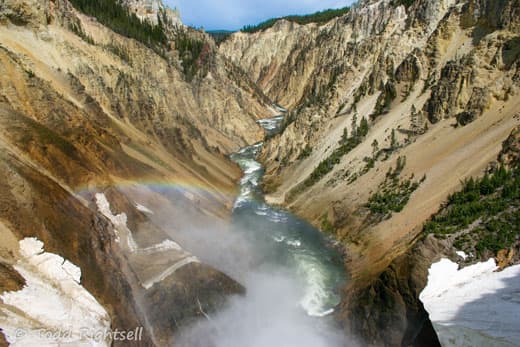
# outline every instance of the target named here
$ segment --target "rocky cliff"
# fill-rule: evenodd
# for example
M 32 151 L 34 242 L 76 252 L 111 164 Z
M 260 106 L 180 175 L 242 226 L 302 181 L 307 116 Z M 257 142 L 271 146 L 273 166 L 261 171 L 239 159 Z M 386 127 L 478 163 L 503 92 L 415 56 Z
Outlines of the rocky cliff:
M 520 2 L 475 0 L 397 1 L 359 1 L 346 15 L 323 25 L 303 25 L 282 21 L 266 30 L 252 34 L 237 33 L 220 46 L 220 51 L 241 66 L 273 100 L 290 109 L 283 133 L 269 140 L 261 156 L 266 166 L 265 189 L 269 192 L 268 201 L 288 207 L 340 241 L 346 250 L 348 268 L 352 275 L 340 315 L 348 330 L 364 336 L 371 345 L 421 345 L 432 336 L 433 331 L 420 304 L 414 299 L 427 275 L 430 258 L 424 254 L 436 254 L 441 248 L 433 241 L 428 251 L 416 251 L 418 257 L 429 259 L 416 265 L 397 260 L 414 245 L 425 223 L 466 178 L 481 175 L 496 158 L 504 141 L 518 123 L 519 64 Z M 353 292 L 365 307 L 349 299 Z M 352 316 L 353 311 L 361 318 L 357 322 Z M 391 308 L 381 306 L 394 302 Z
M 142 338 L 136 345 L 164 345 L 172 342 L 173 331 L 223 304 L 229 294 L 242 293 L 244 289 L 232 279 L 200 261 L 197 256 L 175 242 L 176 234 L 187 227 L 187 219 L 202 220 L 215 225 L 229 216 L 240 171 L 225 155 L 241 146 L 258 141 L 264 135 L 256 120 L 272 113 L 269 101 L 239 68 L 218 53 L 213 43 L 205 36 L 168 20 L 163 23 L 167 41 L 162 40 L 160 47 L 118 34 L 129 28 L 110 28 L 101 21 L 83 14 L 67 0 L 7 0 L 0 5 L 0 171 L 3 178 L 0 182 L 0 290 L 2 295 L 21 290 L 28 279 L 16 270 L 23 265 L 17 240 L 35 237 L 43 243 L 45 250 L 74 264 L 81 270 L 81 284 L 108 313 L 110 329 L 129 330 L 144 327 Z M 20 326 L 28 331 L 49 327 L 37 319 L 44 313 L 5 303 L 0 301 L 0 326 L 5 334 L 0 341 L 23 345 L 28 342 L 8 329 L 10 319 L 21 319 L 29 325 Z M 152 15 L 158 2 L 133 2 L 129 6 L 141 16 L 140 9 L 150 7 Z M 158 219 L 162 213 L 170 216 L 169 228 L 163 228 Z M 183 42 L 196 41 L 200 51 L 187 51 Z
M 125 0 L 124 3 L 130 10 L 138 16 L 138 18 L 144 21 L 148 21 L 154 24 L 158 24 L 161 19 L 169 22 L 176 25 L 183 25 L 180 19 L 180 12 L 176 9 L 172 9 L 166 6 L 159 0 L 150 0 L 146 1 L 140 0 Z

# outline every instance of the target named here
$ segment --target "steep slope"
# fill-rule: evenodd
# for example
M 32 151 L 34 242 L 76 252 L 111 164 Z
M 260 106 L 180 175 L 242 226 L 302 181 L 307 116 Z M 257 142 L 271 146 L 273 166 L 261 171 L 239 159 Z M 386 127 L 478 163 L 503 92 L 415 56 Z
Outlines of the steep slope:
M 352 279 L 345 291 L 342 319 L 350 319 L 346 326 L 375 345 L 422 344 L 416 338 L 423 327 L 432 335 L 431 325 L 423 326 L 425 311 L 412 300 L 394 307 L 385 314 L 377 300 L 361 301 L 367 306 L 357 322 L 351 315 L 359 303 L 350 296 L 371 298 L 384 293 L 383 286 L 374 286 L 381 273 L 386 273 L 389 264 L 413 245 L 425 222 L 460 185 L 461 180 L 480 175 L 497 156 L 504 141 L 519 122 L 519 65 L 520 3 L 515 1 L 414 1 L 407 7 L 399 1 L 360 1 L 347 15 L 320 26 L 314 24 L 302 26 L 283 21 L 264 31 L 252 34 L 237 33 L 220 46 L 222 52 L 244 68 L 272 99 L 291 109 L 282 134 L 271 139 L 264 148 L 262 159 L 266 166 L 265 189 L 270 193 L 268 200 L 288 207 L 340 241 L 345 247 Z M 403 282 L 409 281 L 408 272 L 396 270 Z M 421 274 L 425 278 L 429 264 L 424 263 Z M 408 316 L 396 307 L 410 310 Z M 381 321 L 375 316 L 381 313 L 386 317 Z M 394 325 L 382 324 L 389 321 L 399 322 Z
M 202 34 L 187 29 L 170 21 L 165 28 L 169 42 L 160 50 L 118 34 L 78 11 L 67 1 L 7 0 L 0 5 L 0 173 L 3 178 L 0 182 L 0 254 L 2 293 L 20 291 L 25 280 L 15 269 L 21 261 L 17 240 L 34 237 L 43 242 L 47 251 L 61 256 L 79 267 L 82 273 L 81 283 L 109 313 L 111 329 L 126 330 L 144 327 L 143 339 L 135 345 L 165 345 L 172 342 L 174 331 L 222 305 L 229 294 L 244 292 L 243 288 L 228 276 L 200 262 L 195 254 L 175 243 L 176 234 L 188 227 L 190 219 L 215 226 L 229 217 L 240 171 L 225 155 L 246 144 L 254 143 L 264 136 L 255 120 L 272 113 L 268 100 L 238 68 L 217 53 L 213 44 Z M 198 72 L 189 76 L 177 37 L 202 43 L 204 56 L 194 57 Z M 23 312 L 23 308 L 0 303 L 1 315 Z M 171 220 L 166 229 L 157 217 L 168 214 Z M 14 343 L 17 337 L 7 334 L 6 341 Z M 130 7 L 138 13 L 143 9 Z
M 352 304 L 345 303 L 345 319 L 349 317 L 356 330 L 365 332 L 367 339 L 392 341 L 396 344 L 427 346 L 434 345 L 433 328 L 428 319 L 428 315 L 419 299 L 428 283 L 429 267 L 443 258 L 449 259 L 462 269 L 470 267 L 477 262 L 490 262 L 494 257 L 499 271 L 509 266 L 520 263 L 520 240 L 518 236 L 518 216 L 520 212 L 518 164 L 520 143 L 519 138 L 520 130 L 518 126 L 504 143 L 497 162 L 510 170 L 511 176 L 504 175 L 505 180 L 494 180 L 492 192 L 484 192 L 484 179 L 467 181 L 473 182 L 473 190 L 469 183 L 448 201 L 410 244 L 410 249 L 395 259 L 368 288 L 353 292 L 349 298 Z M 441 275 L 444 283 L 460 281 L 453 289 L 473 286 L 469 295 L 464 295 L 453 301 L 446 297 L 452 294 L 457 295 L 455 290 L 443 288 L 440 283 L 431 283 L 429 298 L 430 310 L 442 311 L 449 307 L 457 313 L 454 317 L 438 322 L 436 329 L 444 346 L 456 346 L 465 344 L 474 345 L 515 345 L 510 338 L 517 339 L 516 334 L 508 334 L 508 330 L 516 331 L 514 320 L 505 317 L 507 310 L 498 315 L 483 314 L 477 310 L 488 310 L 494 305 L 507 305 L 514 313 L 517 308 L 513 296 L 506 296 L 507 291 L 518 292 L 518 284 L 512 280 L 499 281 L 499 285 L 493 283 L 491 276 L 501 276 L 500 272 L 487 275 L 494 290 L 478 285 L 479 273 L 474 273 L 468 278 L 458 278 L 457 274 Z M 475 329 L 474 317 L 478 317 L 477 325 L 481 330 Z M 489 327 L 491 327 L 493 338 L 489 339 Z M 445 224 L 439 228 L 431 228 L 436 224 Z M 505 194 L 512 188 L 511 195 Z M 464 326 L 474 328 L 465 330 Z M 493 264 L 491 270 L 497 269 Z

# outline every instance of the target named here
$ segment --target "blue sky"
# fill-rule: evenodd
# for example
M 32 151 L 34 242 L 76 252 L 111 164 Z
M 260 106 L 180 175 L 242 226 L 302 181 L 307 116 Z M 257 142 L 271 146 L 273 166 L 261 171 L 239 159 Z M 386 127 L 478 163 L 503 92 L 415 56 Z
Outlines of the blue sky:
M 169 7 L 176 7 L 180 10 L 182 19 L 185 24 L 199 27 L 203 27 L 207 30 L 223 29 L 228 30 L 236 30 L 241 28 L 247 24 L 256 24 L 262 21 L 270 18 L 283 16 L 291 14 L 306 14 L 329 8 L 339 8 L 351 4 L 354 0 L 216 0 L 163 0 Z

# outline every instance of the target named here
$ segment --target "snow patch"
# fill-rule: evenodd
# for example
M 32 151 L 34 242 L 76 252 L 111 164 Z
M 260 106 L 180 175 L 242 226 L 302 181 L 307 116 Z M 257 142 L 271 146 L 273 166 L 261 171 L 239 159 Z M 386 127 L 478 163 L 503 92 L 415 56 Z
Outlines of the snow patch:
M 162 242 L 146 248 L 139 248 L 132 236 L 132 232 L 127 225 L 127 215 L 123 213 L 114 216 L 110 209 L 110 204 L 104 194 L 98 193 L 96 196 L 96 200 L 99 211 L 112 222 L 116 233 L 116 237 L 121 239 L 123 245 L 127 245 L 128 251 L 135 254 L 145 254 L 145 255 L 174 250 L 174 251 L 181 252 L 178 256 L 183 257 L 171 266 L 167 267 L 165 270 L 143 282 L 140 284 L 146 289 L 150 289 L 154 284 L 162 281 L 169 276 L 182 267 L 190 263 L 200 261 L 195 257 L 190 255 L 184 251 L 180 245 L 169 239 L 162 241 Z M 143 208 L 147 208 L 141 205 Z
M 44 252 L 43 247 L 44 246 L 43 242 L 42 242 L 35 238 L 26 238 L 23 240 L 19 241 L 20 249 L 20 253 L 22 257 L 27 258 L 40 254 Z
M 170 240 L 164 240 L 164 241 L 160 243 L 153 246 L 141 249 L 138 250 L 139 253 L 153 253 L 157 252 L 170 250 L 183 251 L 182 247 L 178 244 L 177 243 Z
M 419 297 L 428 313 L 443 347 L 477 346 L 481 345 L 498 346 L 520 346 L 520 330 L 518 324 L 520 317 L 520 265 L 507 268 L 500 272 L 496 272 L 497 266 L 494 259 L 472 265 L 459 270 L 459 265 L 447 259 L 443 259 L 430 266 L 427 285 Z
M 194 256 L 189 256 L 179 261 L 158 275 L 143 283 L 142 286 L 146 289 L 150 289 L 154 284 L 162 281 L 171 275 L 176 271 L 181 268 L 191 263 L 199 263 L 200 261 Z
M 110 204 L 106 197 L 103 193 L 97 193 L 95 196 L 98 209 L 104 216 L 110 220 L 114 227 L 116 234 L 116 241 L 119 242 L 122 237 L 125 241 L 129 251 L 132 252 L 136 251 L 138 247 L 133 238 L 131 230 L 127 226 L 127 215 L 123 213 L 117 215 L 113 215 L 110 208 Z
M 190 192 L 186 191 L 182 193 L 184 194 L 183 195 L 188 199 L 191 201 L 195 201 L 195 195 Z
M 137 210 L 144 213 L 151 214 L 155 214 L 150 209 L 143 205 L 138 203 L 135 204 Z
M 57 254 L 43 252 L 43 243 L 35 238 L 27 238 L 19 242 L 21 258 L 14 267 L 26 280 L 26 285 L 20 291 L 3 293 L 0 298 L 6 306 L 0 308 L 0 326 L 7 340 L 11 346 L 53 346 L 63 344 L 78 346 L 109 346 L 111 342 L 108 338 L 104 340 L 95 340 L 86 336 L 85 331 L 105 332 L 110 330 L 110 319 L 106 311 L 86 289 L 80 285 L 81 269 Z M 52 332 L 60 332 L 59 341 L 56 341 L 56 335 L 52 336 Z
M 456 254 L 464 260 L 466 260 L 468 256 L 465 252 L 461 251 L 457 251 Z

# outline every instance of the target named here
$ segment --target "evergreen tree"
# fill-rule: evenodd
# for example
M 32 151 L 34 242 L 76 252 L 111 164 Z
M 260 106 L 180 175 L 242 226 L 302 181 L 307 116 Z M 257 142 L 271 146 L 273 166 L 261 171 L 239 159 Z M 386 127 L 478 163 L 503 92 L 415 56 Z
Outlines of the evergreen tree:
M 340 144 L 343 145 L 347 143 L 349 138 L 348 135 L 348 129 L 346 126 L 343 131 L 342 137 L 340 141 Z
M 372 152 L 374 157 L 376 156 L 378 151 L 379 151 L 379 145 L 377 139 L 373 139 L 375 140 L 372 143 Z
M 352 135 L 355 139 L 356 138 L 358 134 L 357 133 L 357 114 L 356 112 L 353 116 L 351 123 L 352 131 Z
M 124 36 L 135 39 L 159 52 L 163 52 L 163 47 L 167 44 L 168 40 L 164 29 L 164 25 L 160 16 L 158 16 L 158 25 L 154 25 L 147 21 L 141 21 L 134 13 L 130 13 L 128 9 L 117 0 L 71 0 L 72 5 L 77 9 L 87 15 L 95 17 L 100 23 L 108 27 L 114 31 Z
M 283 19 L 300 24 L 317 23 L 321 24 L 329 21 L 335 18 L 343 15 L 349 12 L 349 7 L 345 7 L 338 9 L 330 9 L 322 11 L 307 15 L 292 15 L 280 18 L 273 18 L 265 21 L 257 25 L 247 25 L 243 27 L 241 31 L 245 32 L 252 33 L 265 30 L 271 27 L 278 21 L 281 19 Z
M 410 118 L 411 128 L 412 132 L 417 133 L 419 128 L 417 111 L 415 105 L 412 105 L 410 116 L 411 120 Z
M 390 146 L 392 150 L 393 150 L 397 149 L 398 145 L 397 139 L 396 136 L 395 129 L 392 129 L 391 136 L 391 142 Z
M 369 128 L 368 122 L 366 118 L 364 117 L 363 117 L 360 122 L 360 125 L 358 129 L 357 134 L 360 137 L 364 137 L 368 134 Z

